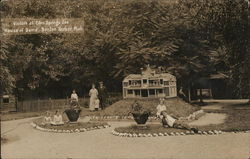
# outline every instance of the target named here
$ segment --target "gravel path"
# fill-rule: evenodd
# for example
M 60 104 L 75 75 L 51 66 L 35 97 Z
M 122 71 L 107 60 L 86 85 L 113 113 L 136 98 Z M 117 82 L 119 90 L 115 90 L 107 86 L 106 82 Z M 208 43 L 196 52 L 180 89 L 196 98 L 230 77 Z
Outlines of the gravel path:
M 227 114 L 217 113 L 206 113 L 206 114 L 199 118 L 199 120 L 195 120 L 195 121 L 189 123 L 190 125 L 199 126 L 214 124 L 220 124 L 224 123 L 225 120 L 227 116 L 225 115 Z
M 250 133 L 226 134 L 207 136 L 193 135 L 195 136 L 180 136 L 162 137 L 140 138 L 123 138 L 114 136 L 110 133 L 115 127 L 128 125 L 132 122 L 111 122 L 111 128 L 103 129 L 80 133 L 65 134 L 42 132 L 34 129 L 29 125 L 30 119 L 26 119 L 2 122 L 1 127 L 2 132 L 12 130 L 4 135 L 9 139 L 8 143 L 2 145 L 1 150 L 1 158 L 6 159 L 15 159 L 19 158 L 26 159 L 33 159 L 37 158 L 46 159 L 70 159 L 68 158 L 94 159 L 172 159 L 246 159 L 250 157 Z

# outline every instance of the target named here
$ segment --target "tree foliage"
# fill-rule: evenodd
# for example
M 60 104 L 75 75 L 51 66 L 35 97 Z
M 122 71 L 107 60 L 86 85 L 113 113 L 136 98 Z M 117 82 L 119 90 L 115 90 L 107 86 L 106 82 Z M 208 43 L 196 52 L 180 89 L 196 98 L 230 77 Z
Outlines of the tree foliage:
M 36 96 L 43 96 L 64 97 L 69 94 L 71 89 L 75 88 L 84 95 L 92 83 L 103 81 L 110 90 L 120 90 L 122 78 L 131 73 L 138 73 L 142 67 L 148 64 L 154 67 L 159 67 L 175 75 L 183 85 L 188 84 L 199 77 L 218 72 L 222 72 L 228 75 L 233 83 L 237 83 L 237 92 L 242 96 L 249 96 L 249 61 L 247 31 L 247 7 L 245 1 L 222 0 L 218 1 L 212 0 L 197 0 L 165 1 L 161 0 L 133 1 L 105 0 L 101 1 L 91 0 L 86 1 L 76 0 L 64 0 L 60 1 L 48 0 L 39 1 L 33 0 L 10 0 L 1 2 L 1 9 L 2 17 L 23 18 L 27 17 L 38 18 L 82 18 L 85 24 L 85 32 L 80 34 L 39 34 L 5 36 L 1 46 L 1 76 L 1 94 L 22 88 L 25 92 L 30 92 Z

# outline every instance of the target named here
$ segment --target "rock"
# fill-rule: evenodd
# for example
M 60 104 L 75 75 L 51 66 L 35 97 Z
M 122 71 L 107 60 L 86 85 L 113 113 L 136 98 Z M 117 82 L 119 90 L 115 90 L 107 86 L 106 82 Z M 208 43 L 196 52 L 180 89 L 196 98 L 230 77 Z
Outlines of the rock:
M 164 134 L 162 133 L 157 134 L 160 136 L 164 136 Z
M 187 134 L 188 134 L 192 133 L 189 131 L 184 132 Z
M 208 131 L 208 134 L 212 134 L 211 135 L 215 133 L 212 131 Z
M 181 132 L 180 135 L 185 135 L 185 133 Z
M 205 131 L 203 131 L 202 134 L 206 135 L 209 134 Z
M 156 137 L 159 135 L 155 133 L 154 134 L 153 132 L 153 136 Z
M 164 136 L 168 136 L 169 135 L 166 131 L 164 134 Z

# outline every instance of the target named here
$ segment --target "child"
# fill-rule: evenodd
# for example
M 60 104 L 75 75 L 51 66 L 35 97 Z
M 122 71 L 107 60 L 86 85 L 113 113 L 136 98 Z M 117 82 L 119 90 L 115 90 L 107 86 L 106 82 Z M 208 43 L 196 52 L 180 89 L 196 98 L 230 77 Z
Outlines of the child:
M 95 106 L 95 110 L 98 111 L 100 107 L 100 101 L 97 97 L 94 102 Z
M 170 127 L 183 129 L 194 130 L 192 131 L 197 132 L 199 131 L 195 128 L 189 128 L 191 127 L 187 124 L 186 124 L 179 120 L 173 117 L 167 113 L 165 103 L 164 105 L 164 100 L 162 99 L 160 99 L 160 103 L 157 107 L 157 116 L 161 118 L 162 119 L 162 123 L 164 127 Z
M 63 125 L 64 123 L 62 119 L 62 116 L 59 112 L 59 110 L 56 110 L 55 114 L 53 118 L 53 121 L 50 123 L 53 125 Z
M 47 111 L 46 112 L 46 113 L 43 119 L 43 120 L 42 124 L 45 125 L 50 124 L 52 120 L 51 117 L 50 113 Z

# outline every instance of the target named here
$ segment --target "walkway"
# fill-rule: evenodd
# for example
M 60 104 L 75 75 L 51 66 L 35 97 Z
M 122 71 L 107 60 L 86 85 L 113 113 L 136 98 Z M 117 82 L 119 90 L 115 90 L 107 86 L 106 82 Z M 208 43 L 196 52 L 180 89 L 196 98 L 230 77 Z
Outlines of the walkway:
M 110 132 L 116 127 L 132 124 L 127 122 L 111 122 L 111 128 L 103 129 L 80 133 L 64 134 L 43 132 L 33 129 L 29 124 L 31 118 L 19 120 L 2 122 L 1 127 L 2 132 L 15 128 L 18 124 L 22 124 L 5 135 L 10 141 L 7 143 L 2 145 L 1 156 L 4 159 L 16 159 L 20 158 L 25 159 L 34 159 L 38 158 L 45 159 L 70 159 L 68 158 L 94 159 L 171 159 L 246 159 L 250 157 L 250 133 L 228 134 L 205 136 L 196 135 L 192 136 L 178 136 L 162 137 L 140 138 L 124 138 L 113 136 Z

